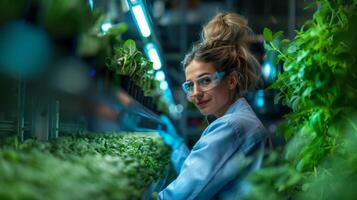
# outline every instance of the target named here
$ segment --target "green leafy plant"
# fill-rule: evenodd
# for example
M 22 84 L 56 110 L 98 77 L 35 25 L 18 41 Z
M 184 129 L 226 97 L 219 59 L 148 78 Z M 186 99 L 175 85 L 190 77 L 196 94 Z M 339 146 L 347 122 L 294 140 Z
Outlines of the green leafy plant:
M 114 50 L 114 56 L 108 60 L 107 66 L 112 70 L 115 71 L 116 74 L 121 75 L 129 76 L 132 81 L 141 88 L 143 89 L 145 96 L 152 96 L 154 92 L 158 90 L 157 80 L 154 79 L 153 63 L 146 58 L 136 47 L 135 41 L 129 39 L 124 42 L 123 46 L 117 46 Z
M 278 132 L 284 135 L 287 145 L 279 152 L 274 161 L 269 164 L 252 176 L 256 186 L 251 199 L 264 199 L 258 193 L 271 194 L 272 199 L 295 197 L 302 191 L 308 191 L 315 194 L 319 193 L 321 188 L 311 186 L 316 184 L 318 178 L 327 182 L 326 174 L 335 177 L 340 176 L 336 169 L 343 166 L 350 172 L 355 175 L 356 171 L 351 168 L 353 165 L 334 163 L 330 165 L 322 165 L 325 159 L 339 155 L 350 155 L 348 148 L 344 147 L 346 126 L 356 127 L 351 130 L 356 135 L 357 127 L 351 115 L 357 111 L 357 85 L 354 83 L 357 77 L 356 63 L 357 64 L 356 52 L 357 39 L 355 35 L 357 28 L 356 22 L 357 16 L 357 1 L 329 0 L 318 0 L 310 6 L 317 8 L 312 19 L 306 22 L 300 30 L 296 32 L 296 36 L 292 41 L 280 40 L 283 32 L 272 33 L 270 29 L 265 29 L 263 33 L 265 38 L 265 48 L 269 51 L 275 51 L 279 54 L 277 62 L 283 62 L 283 73 L 278 74 L 277 81 L 270 87 L 279 91 L 275 99 L 276 103 L 281 102 L 291 108 L 292 112 L 285 116 L 285 122 L 279 127 Z M 305 199 L 316 199 L 312 196 L 305 195 Z
M 340 145 L 339 149 L 322 163 L 318 168 L 315 175 L 310 177 L 307 182 L 308 186 L 306 190 L 298 195 L 298 198 L 302 200 L 307 199 L 321 200 L 344 199 L 355 199 L 357 195 L 357 191 L 355 189 L 357 186 L 357 156 L 355 152 L 357 151 L 357 143 L 356 124 L 357 123 L 347 125 L 344 131 L 344 135 L 340 141 L 339 140 Z M 356 122 L 357 116 L 353 116 L 352 119 Z
M 269 50 L 276 50 L 279 54 L 278 61 L 284 61 L 284 73 L 279 74 L 277 81 L 271 87 L 280 91 L 276 97 L 276 101 L 280 101 L 291 108 L 293 112 L 286 116 L 287 122 L 280 130 L 288 140 L 293 135 L 301 137 L 306 141 L 301 144 L 301 148 L 297 147 L 298 151 L 290 152 L 296 155 L 296 163 L 299 170 L 311 170 L 319 163 L 324 156 L 334 152 L 336 149 L 336 140 L 340 135 L 342 126 L 341 123 L 347 120 L 346 117 L 356 108 L 357 90 L 356 85 L 352 80 L 357 77 L 356 71 L 354 68 L 356 51 L 353 45 L 356 44 L 356 39 L 351 40 L 349 35 L 353 34 L 354 28 L 351 23 L 356 17 L 356 3 L 344 3 L 344 1 L 318 1 L 319 8 L 314 15 L 313 20 L 308 21 L 297 34 L 294 40 L 284 47 L 284 40 L 276 45 L 273 40 L 280 36 L 281 32 L 272 35 L 267 28 L 264 32 Z
M 151 182 L 157 180 L 165 174 L 165 170 L 169 162 L 169 151 L 156 133 L 120 133 L 104 134 L 84 133 L 76 134 L 69 134 L 62 136 L 55 140 L 48 142 L 41 142 L 34 140 L 27 140 L 22 144 L 18 145 L 14 145 L 14 140 L 10 139 L 2 144 L 0 148 L 0 199 L 43 199 L 43 197 L 55 199 L 140 199 Z

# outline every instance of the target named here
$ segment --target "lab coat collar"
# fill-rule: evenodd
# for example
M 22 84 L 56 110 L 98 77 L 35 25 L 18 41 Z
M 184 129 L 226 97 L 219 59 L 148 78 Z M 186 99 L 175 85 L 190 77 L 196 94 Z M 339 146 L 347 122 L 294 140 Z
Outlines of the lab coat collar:
M 238 111 L 246 107 L 247 107 L 248 104 L 245 98 L 244 97 L 240 97 L 242 98 L 237 99 L 228 109 L 225 113 L 224 115 L 230 114 Z

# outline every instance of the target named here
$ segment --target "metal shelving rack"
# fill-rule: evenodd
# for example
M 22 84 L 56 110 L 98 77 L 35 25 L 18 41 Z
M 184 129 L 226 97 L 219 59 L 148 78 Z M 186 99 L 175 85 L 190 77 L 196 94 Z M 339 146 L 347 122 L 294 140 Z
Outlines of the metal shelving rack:
M 29 94 L 31 91 L 25 81 L 20 79 L 16 81 L 17 87 L 16 97 L 12 100 L 16 101 L 16 109 L 10 112 L 16 112 L 16 119 L 4 119 L 0 120 L 0 138 L 16 134 L 20 142 L 21 142 L 30 137 L 34 137 L 40 140 L 49 140 L 57 138 L 60 132 L 69 132 L 84 131 L 88 130 L 88 121 L 82 119 L 82 123 L 76 122 L 61 121 L 61 113 L 60 111 L 61 101 L 52 96 L 45 97 L 38 95 Z M 153 112 L 139 103 L 124 91 L 119 89 L 118 89 L 109 93 L 108 96 L 125 95 L 125 97 L 129 103 L 120 102 L 120 98 L 116 100 L 116 106 L 122 107 L 120 115 L 125 116 L 125 119 L 131 119 L 132 125 L 134 126 L 123 128 L 122 131 L 153 131 L 165 128 L 158 115 Z M 119 128 L 123 120 L 119 120 L 117 121 Z M 30 104 L 31 109 L 27 108 Z M 53 91 L 54 94 L 57 91 Z

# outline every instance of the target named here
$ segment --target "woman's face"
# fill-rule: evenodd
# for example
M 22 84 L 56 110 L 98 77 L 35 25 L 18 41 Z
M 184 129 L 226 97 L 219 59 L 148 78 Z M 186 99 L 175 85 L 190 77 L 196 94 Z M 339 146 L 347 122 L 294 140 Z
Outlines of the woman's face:
M 194 86 L 193 87 L 190 97 L 188 99 L 197 106 L 197 107 L 203 115 L 208 115 L 212 114 L 218 117 L 222 116 L 224 114 L 231 104 L 233 99 L 236 95 L 236 83 L 231 83 L 232 76 L 226 76 L 216 83 L 213 87 L 206 91 L 202 91 L 204 87 L 199 87 L 200 78 L 212 75 L 214 75 L 216 71 L 212 64 L 193 60 L 190 64 L 187 65 L 185 72 L 186 81 L 192 82 Z

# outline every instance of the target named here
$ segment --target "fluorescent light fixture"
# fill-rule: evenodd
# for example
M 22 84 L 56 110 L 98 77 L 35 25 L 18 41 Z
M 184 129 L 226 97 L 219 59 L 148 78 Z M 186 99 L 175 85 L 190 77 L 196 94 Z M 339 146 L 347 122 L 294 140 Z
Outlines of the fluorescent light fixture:
M 138 1 L 140 0 L 130 0 L 131 4 L 135 5 L 141 2 Z
M 153 63 L 153 67 L 156 71 L 157 70 L 161 69 L 162 65 L 158 52 L 154 45 L 152 43 L 148 43 L 146 46 L 146 50 L 149 58 Z
M 151 35 L 151 31 L 149 26 L 148 21 L 144 13 L 143 7 L 139 4 L 132 7 L 132 11 L 134 15 L 136 21 L 138 25 L 140 31 L 143 37 L 149 37 Z
M 161 80 L 160 87 L 162 90 L 167 90 L 168 89 L 168 85 L 167 81 L 163 80 L 162 82 Z
M 120 0 L 121 4 L 121 8 L 123 13 L 125 13 L 129 11 L 129 4 L 127 0 Z
M 94 4 L 93 0 L 88 0 L 88 1 L 89 6 L 91 10 L 92 12 L 94 8 Z
M 111 23 L 107 22 L 107 23 L 102 24 L 101 28 L 103 32 L 107 32 L 112 26 Z
M 163 71 L 161 70 L 160 70 L 156 72 L 155 77 L 156 79 L 160 81 L 165 80 L 165 75 Z

